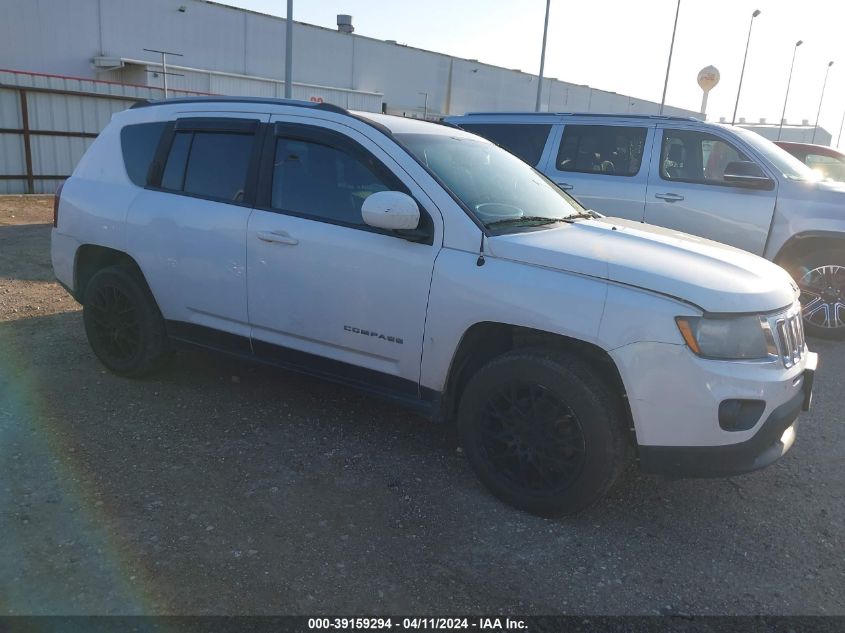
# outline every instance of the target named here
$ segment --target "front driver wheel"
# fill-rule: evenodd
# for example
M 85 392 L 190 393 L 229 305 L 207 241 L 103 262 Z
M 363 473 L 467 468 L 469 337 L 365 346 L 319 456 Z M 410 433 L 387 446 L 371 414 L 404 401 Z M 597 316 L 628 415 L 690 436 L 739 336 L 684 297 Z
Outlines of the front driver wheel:
M 119 265 L 98 271 L 87 284 L 83 300 L 83 320 L 88 340 L 96 356 L 111 371 L 122 376 L 137 377 L 150 373 L 159 367 L 168 349 L 168 342 L 164 322 L 155 301 L 149 291 L 133 270 Z
M 499 498 L 516 507 L 541 516 L 555 516 L 576 513 L 606 494 L 625 464 L 626 442 L 621 407 L 599 376 L 583 362 L 564 353 L 534 349 L 509 352 L 484 365 L 469 381 L 461 399 L 458 416 L 458 429 L 464 449 L 473 468 L 483 483 Z
M 845 253 L 834 249 L 806 255 L 795 261 L 788 269 L 798 284 L 801 294 L 800 298 L 805 329 L 808 334 L 819 337 L 843 340 L 845 336 Z

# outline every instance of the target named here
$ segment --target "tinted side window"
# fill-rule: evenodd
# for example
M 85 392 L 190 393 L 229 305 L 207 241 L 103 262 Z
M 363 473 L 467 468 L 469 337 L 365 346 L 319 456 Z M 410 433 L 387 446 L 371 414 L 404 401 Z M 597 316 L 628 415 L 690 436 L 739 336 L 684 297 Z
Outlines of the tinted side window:
M 634 176 L 639 172 L 643 155 L 647 129 L 642 127 L 603 126 L 598 125 L 565 125 L 557 158 L 557 169 L 561 171 L 593 173 L 621 176 Z
M 464 124 L 460 126 L 467 131 L 484 137 L 511 152 L 532 166 L 536 166 L 540 159 L 551 128 L 549 124 Z
M 165 122 L 154 122 L 125 126 L 121 131 L 121 145 L 124 162 L 130 180 L 135 184 L 142 187 L 146 185 L 149 170 L 166 124 Z
M 253 135 L 222 133 L 214 133 L 196 132 L 193 138 L 185 176 L 184 192 L 225 200 L 242 201 L 244 196 L 247 176 L 254 140 Z
M 729 163 L 737 161 L 749 161 L 750 159 L 728 142 L 713 135 L 701 132 L 678 130 L 664 130 L 661 152 L 660 174 L 662 179 L 705 184 L 728 185 L 724 180 L 725 169 Z
M 272 183 L 271 207 L 278 209 L 343 224 L 363 226 L 361 208 L 365 199 L 371 194 L 397 188 L 389 186 L 381 176 L 376 173 L 379 169 L 374 163 L 352 155 L 338 148 L 316 142 L 290 138 L 277 138 Z
M 173 191 L 182 191 L 183 189 L 186 165 L 193 135 L 192 133 L 178 133 L 174 137 L 165 166 L 162 178 L 161 187 Z
M 243 200 L 248 170 L 254 144 L 254 135 L 248 134 L 221 132 L 176 132 L 164 169 L 161 184 L 162 188 L 220 200 L 239 202 Z

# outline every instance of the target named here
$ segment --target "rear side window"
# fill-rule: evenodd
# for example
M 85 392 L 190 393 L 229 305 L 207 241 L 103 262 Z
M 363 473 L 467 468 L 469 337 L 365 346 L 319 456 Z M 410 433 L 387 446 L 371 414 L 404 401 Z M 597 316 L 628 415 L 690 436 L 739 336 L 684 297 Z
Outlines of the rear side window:
M 224 132 L 180 131 L 175 134 L 165 165 L 161 185 L 165 189 L 224 201 L 243 202 L 248 171 L 254 144 L 254 135 Z
M 647 130 L 643 127 L 634 127 L 591 125 L 565 125 L 556 162 L 556 166 L 559 171 L 571 172 L 594 173 L 629 177 L 638 174 L 642 161 Z
M 484 137 L 514 154 L 530 165 L 536 166 L 540 159 L 552 125 L 542 124 L 464 124 L 460 126 L 467 131 Z
M 146 186 L 149 171 L 166 124 L 165 122 L 154 122 L 125 126 L 121 131 L 121 145 L 124 162 L 130 180 L 135 184 L 142 187 Z

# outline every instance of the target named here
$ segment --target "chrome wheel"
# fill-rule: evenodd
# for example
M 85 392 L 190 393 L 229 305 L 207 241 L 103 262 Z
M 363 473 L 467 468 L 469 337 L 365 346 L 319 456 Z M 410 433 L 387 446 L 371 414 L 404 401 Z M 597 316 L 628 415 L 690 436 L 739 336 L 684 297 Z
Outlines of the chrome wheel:
M 806 272 L 798 283 L 801 294 L 800 300 L 802 305 L 803 317 L 806 323 L 821 329 L 834 330 L 845 328 L 845 266 L 833 265 L 825 265 L 810 269 Z

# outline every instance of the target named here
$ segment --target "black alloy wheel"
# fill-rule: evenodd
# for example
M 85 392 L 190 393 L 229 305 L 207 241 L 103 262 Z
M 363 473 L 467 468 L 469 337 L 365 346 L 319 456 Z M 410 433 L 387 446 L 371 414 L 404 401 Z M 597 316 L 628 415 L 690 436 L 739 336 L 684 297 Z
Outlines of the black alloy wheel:
M 525 489 L 545 493 L 564 490 L 570 486 L 581 472 L 585 458 L 585 438 L 574 411 L 554 393 L 543 385 L 515 381 L 501 387 L 498 393 L 491 398 L 484 410 L 481 442 L 484 456 L 490 466 L 515 485 Z
M 562 350 L 527 348 L 506 352 L 478 369 L 468 381 L 460 397 L 457 422 L 461 444 L 474 471 L 492 493 L 509 504 L 537 515 L 551 517 L 579 512 L 603 496 L 610 488 L 626 464 L 629 445 L 625 415 L 620 396 L 591 364 Z
M 128 363 L 141 352 L 141 330 L 137 308 L 129 297 L 121 288 L 110 285 L 100 285 L 87 306 L 93 326 L 91 330 L 94 339 L 93 344 L 114 363 Z
M 125 266 L 112 266 L 99 271 L 88 282 L 85 288 L 83 300 L 83 319 L 87 336 L 92 349 L 101 362 L 111 371 L 120 375 L 134 377 L 145 375 L 158 368 L 170 349 L 164 322 L 158 307 L 140 272 L 136 268 Z

